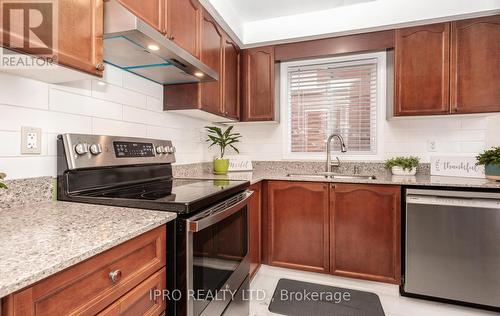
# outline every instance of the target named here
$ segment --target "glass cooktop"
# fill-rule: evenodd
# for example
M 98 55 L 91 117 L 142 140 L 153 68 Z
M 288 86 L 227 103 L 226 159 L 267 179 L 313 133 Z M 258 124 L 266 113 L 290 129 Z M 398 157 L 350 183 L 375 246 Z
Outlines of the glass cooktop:
M 220 193 L 226 191 L 239 187 L 247 183 L 246 181 L 232 180 L 187 179 L 176 178 L 170 179 L 160 180 L 111 189 L 84 193 L 80 193 L 79 196 L 99 198 L 139 200 L 161 203 L 173 203 L 188 204 Z

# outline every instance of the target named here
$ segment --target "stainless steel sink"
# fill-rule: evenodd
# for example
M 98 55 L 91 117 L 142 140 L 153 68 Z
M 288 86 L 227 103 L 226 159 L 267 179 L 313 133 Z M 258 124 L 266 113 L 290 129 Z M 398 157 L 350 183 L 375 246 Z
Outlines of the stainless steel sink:
M 331 173 L 324 172 L 322 173 L 315 173 L 307 174 L 293 173 L 287 174 L 287 177 L 305 177 L 330 179 L 349 180 L 349 179 L 356 180 L 375 180 L 377 176 L 361 175 L 346 175 Z

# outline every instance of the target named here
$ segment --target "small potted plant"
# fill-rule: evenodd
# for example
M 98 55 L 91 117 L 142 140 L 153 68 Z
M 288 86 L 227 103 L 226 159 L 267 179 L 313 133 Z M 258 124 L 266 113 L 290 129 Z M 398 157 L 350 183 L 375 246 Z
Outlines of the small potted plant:
M 215 145 L 219 146 L 220 150 L 220 156 L 215 158 L 213 162 L 213 168 L 215 174 L 227 174 L 229 166 L 229 159 L 225 159 L 224 157 L 227 147 L 230 147 L 238 153 L 240 151 L 233 145 L 239 141 L 241 134 L 232 132 L 234 126 L 230 126 L 223 132 L 221 128 L 212 126 L 207 126 L 208 136 L 207 142 L 211 142 L 209 148 Z
M 7 176 L 6 175 L 5 173 L 1 173 L 0 171 L 0 189 L 7 189 L 7 186 L 3 183 L 3 179 Z
M 410 156 L 408 157 L 396 157 L 385 161 L 385 165 L 387 169 L 391 169 L 393 175 L 402 176 L 413 176 L 416 174 L 417 168 L 419 164 L 419 157 Z
M 498 181 L 500 181 L 500 147 L 494 147 L 480 154 L 476 157 L 477 161 L 477 165 L 485 165 L 485 170 L 486 178 Z

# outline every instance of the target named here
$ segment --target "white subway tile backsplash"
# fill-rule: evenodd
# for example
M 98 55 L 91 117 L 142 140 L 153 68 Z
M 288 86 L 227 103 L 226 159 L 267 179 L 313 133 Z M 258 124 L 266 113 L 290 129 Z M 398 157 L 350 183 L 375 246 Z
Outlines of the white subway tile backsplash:
M 163 86 L 159 84 L 128 72 L 123 72 L 123 87 L 157 99 L 161 99 L 163 94 Z
M 39 110 L 13 106 L 0 105 L 1 120 L 0 129 L 10 131 L 20 131 L 22 126 L 38 127 L 42 129 L 42 132 L 53 133 L 91 133 L 91 119 L 88 117 L 84 117 L 77 115 L 43 110 Z
M 21 157 L 2 157 L 0 160 L 0 170 L 5 173 L 9 179 L 22 178 L 28 178 L 44 176 L 56 176 L 56 156 L 23 156 Z
M 201 138 L 201 131 L 209 122 L 163 111 L 163 91 L 162 86 L 139 77 L 135 78 L 128 73 L 111 65 L 107 65 L 103 80 L 84 80 L 61 84 L 48 84 L 15 76 L 0 73 L 0 134 L 3 144 L 0 148 L 0 171 L 8 173 L 9 178 L 18 178 L 38 176 L 56 176 L 57 135 L 64 133 L 77 133 L 159 138 L 172 140 L 179 150 L 176 156 L 178 163 L 193 163 L 207 160 L 207 145 Z M 20 131 L 22 125 L 42 128 L 42 154 L 30 156 L 20 154 Z
M 48 84 L 38 81 L 8 74 L 2 73 L 0 71 L 0 104 L 14 105 L 33 108 L 46 109 L 48 108 Z
M 475 154 L 485 150 L 486 146 L 485 142 L 461 142 L 460 144 L 461 152 L 464 153 L 471 153 Z
M 147 125 L 113 120 L 97 118 L 92 118 L 92 134 L 103 135 L 121 136 L 134 137 L 147 137 Z
M 91 88 L 91 80 L 89 79 L 87 80 L 82 80 L 71 82 L 65 83 L 53 84 L 49 85 L 50 88 L 64 91 L 82 95 L 88 96 L 90 97 L 92 93 Z M 50 96 L 49 99 L 50 101 Z
M 163 102 L 161 99 L 157 99 L 149 96 L 147 98 L 147 109 L 151 111 L 159 112 L 163 112 Z
M 21 142 L 21 133 L 19 132 L 14 132 L 0 131 L 0 139 L 2 140 L 2 144 L 0 147 L 0 157 L 16 156 L 20 156 Z
M 165 119 L 164 121 L 164 116 L 155 112 L 150 111 L 136 108 L 128 106 L 123 106 L 123 121 L 135 122 L 144 124 L 161 126 L 164 125 Z
M 71 113 L 102 118 L 106 118 L 118 120 L 122 120 L 122 105 L 117 103 L 96 99 L 90 97 L 62 91 L 55 89 L 50 89 L 49 106 L 51 110 L 55 111 Z
M 122 87 L 123 85 L 123 75 L 124 71 L 110 64 L 106 64 L 105 66 L 106 66 L 105 70 L 103 74 L 103 77 L 101 81 L 117 86 Z
M 101 84 L 96 80 L 92 80 L 92 96 L 95 98 L 123 104 L 141 108 L 147 108 L 147 96 L 130 90 L 126 89 L 110 84 Z

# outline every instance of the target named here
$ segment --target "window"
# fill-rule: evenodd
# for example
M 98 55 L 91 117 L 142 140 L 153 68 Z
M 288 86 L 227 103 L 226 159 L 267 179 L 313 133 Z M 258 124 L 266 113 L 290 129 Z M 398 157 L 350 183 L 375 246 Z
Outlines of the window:
M 313 158 L 324 157 L 326 149 L 326 141 L 329 135 L 336 133 L 342 135 L 347 146 L 347 156 L 370 156 L 376 159 L 378 151 L 377 136 L 379 132 L 381 112 L 379 105 L 385 101 L 385 53 L 373 53 L 353 56 L 347 56 L 317 60 L 302 61 L 283 63 L 281 67 L 282 80 L 283 120 L 285 124 L 286 154 L 289 158 Z M 340 145 L 335 141 L 332 150 L 340 152 Z

